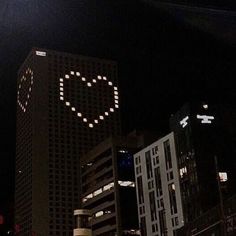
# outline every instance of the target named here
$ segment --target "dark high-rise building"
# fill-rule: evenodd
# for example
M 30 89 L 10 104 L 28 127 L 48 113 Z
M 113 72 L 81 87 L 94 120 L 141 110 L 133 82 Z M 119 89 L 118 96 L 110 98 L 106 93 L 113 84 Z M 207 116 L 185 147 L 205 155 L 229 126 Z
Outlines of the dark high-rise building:
M 73 210 L 79 207 L 80 198 L 79 165 L 81 155 L 85 154 L 88 150 L 109 136 L 120 134 L 119 97 L 117 83 L 117 64 L 112 61 L 41 49 L 33 49 L 19 70 L 18 76 L 17 107 L 17 136 L 16 159 L 15 222 L 19 227 L 19 236 L 28 236 L 32 234 L 44 236 L 67 236 L 72 235 L 73 227 Z
M 214 105 L 203 103 L 192 102 L 185 105 L 170 119 L 170 126 L 175 135 L 179 173 L 180 175 L 180 184 L 184 217 L 186 223 L 195 219 L 203 213 L 216 205 L 219 201 L 219 191 L 217 177 L 218 174 L 220 178 L 220 188 L 224 198 L 231 196 L 236 191 L 236 162 L 235 155 L 236 127 L 235 123 L 236 115 L 235 109 L 229 106 L 223 105 Z

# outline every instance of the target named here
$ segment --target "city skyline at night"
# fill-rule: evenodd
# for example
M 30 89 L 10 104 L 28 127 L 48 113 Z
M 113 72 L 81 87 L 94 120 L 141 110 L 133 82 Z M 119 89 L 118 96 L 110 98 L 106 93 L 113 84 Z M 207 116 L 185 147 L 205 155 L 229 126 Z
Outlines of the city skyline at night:
M 95 89 L 93 79 L 99 84 L 105 83 L 112 90 L 114 103 L 95 118 L 78 109 L 80 104 L 71 105 L 70 101 L 66 99 L 66 93 L 61 96 L 60 104 L 65 106 L 71 116 L 76 115 L 77 122 L 81 122 L 92 130 L 108 118 L 117 110 L 114 96 L 119 96 L 119 108 L 122 122 L 121 127 L 124 135 L 134 129 L 146 129 L 155 131 L 161 136 L 165 135 L 169 129 L 168 119 L 185 103 L 192 100 L 201 101 L 208 101 L 218 104 L 228 104 L 235 106 L 236 93 L 235 80 L 236 68 L 235 70 L 236 15 L 231 1 L 217 2 L 212 0 L 210 7 L 204 3 L 191 1 L 186 4 L 176 4 L 175 1 L 133 0 L 128 1 L 123 0 L 113 1 L 102 0 L 98 2 L 94 0 L 68 1 L 58 0 L 56 4 L 53 0 L 44 1 L 34 0 L 2 0 L 0 14 L 0 31 L 1 35 L 0 44 L 0 106 L 1 110 L 0 123 L 0 137 L 1 141 L 0 152 L 1 159 L 0 170 L 0 213 L 4 218 L 4 231 L 8 230 L 13 226 L 14 210 L 14 195 L 16 128 L 16 107 L 20 108 L 23 112 L 29 108 L 35 79 L 31 69 L 26 67 L 27 76 L 21 78 L 22 88 L 17 82 L 17 72 L 31 49 L 35 47 L 42 48 L 90 57 L 103 58 L 117 62 L 118 67 L 117 71 L 119 92 L 114 95 L 116 85 L 109 85 L 110 80 L 98 79 L 107 75 L 98 74 L 91 78 L 86 75 L 76 76 L 77 70 L 69 70 L 63 74 L 71 76 L 68 80 L 64 78 L 57 90 L 79 78 L 89 93 Z M 26 93 L 26 101 L 21 98 L 22 92 Z M 186 125 L 187 120 L 182 117 L 181 121 Z M 99 116 L 103 116 L 105 120 L 98 120 Z M 70 75 L 71 71 L 75 73 L 75 78 Z M 28 89 L 24 90 L 25 84 L 29 85 Z

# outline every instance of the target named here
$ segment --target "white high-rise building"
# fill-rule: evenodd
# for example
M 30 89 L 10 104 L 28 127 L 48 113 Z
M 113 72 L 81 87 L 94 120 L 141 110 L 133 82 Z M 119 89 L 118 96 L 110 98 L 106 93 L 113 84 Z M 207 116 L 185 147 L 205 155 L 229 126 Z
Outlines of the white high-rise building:
M 153 143 L 134 155 L 136 188 L 138 203 L 138 210 L 140 226 L 142 236 L 175 236 L 175 230 L 183 226 L 184 222 L 183 219 L 183 215 L 179 181 L 179 172 L 177 164 L 175 145 L 174 138 L 174 134 L 171 133 Z

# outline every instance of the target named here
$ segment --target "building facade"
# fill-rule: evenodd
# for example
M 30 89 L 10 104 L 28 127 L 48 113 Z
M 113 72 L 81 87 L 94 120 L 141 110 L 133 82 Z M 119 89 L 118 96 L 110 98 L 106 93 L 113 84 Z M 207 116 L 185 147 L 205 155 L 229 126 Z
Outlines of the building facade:
M 123 138 L 113 137 L 103 142 L 97 146 L 87 154 L 84 157 L 82 161 L 82 208 L 91 210 L 93 217 L 91 222 L 93 234 L 95 236 L 123 236 L 140 235 L 138 221 L 136 195 L 134 177 L 133 155 L 138 149 L 139 144 L 137 138 Z
M 32 234 L 44 236 L 71 236 L 73 231 L 73 210 L 80 208 L 80 157 L 95 145 L 111 135 L 120 134 L 119 98 L 117 80 L 117 64 L 112 61 L 41 49 L 33 49 L 19 70 L 17 84 L 17 116 L 16 161 L 15 216 L 15 222 L 20 228 L 19 236 L 27 236 Z
M 220 178 L 220 188 L 224 199 L 229 197 L 235 193 L 236 183 L 236 161 L 234 157 L 236 153 L 235 147 L 236 141 L 236 128 L 235 123 L 236 115 L 236 111 L 233 107 L 226 105 L 215 105 L 196 102 L 192 102 L 184 105 L 170 120 L 170 128 L 175 134 L 178 164 L 180 177 L 180 183 L 184 215 L 184 219 L 186 223 L 193 221 L 202 214 L 215 206 L 219 203 L 219 189 L 217 179 L 218 174 Z
M 135 177 L 138 205 L 139 222 L 142 236 L 173 236 L 175 230 L 183 226 L 183 218 L 181 196 L 180 192 L 179 177 L 174 138 L 174 134 L 171 133 L 146 147 L 134 155 Z

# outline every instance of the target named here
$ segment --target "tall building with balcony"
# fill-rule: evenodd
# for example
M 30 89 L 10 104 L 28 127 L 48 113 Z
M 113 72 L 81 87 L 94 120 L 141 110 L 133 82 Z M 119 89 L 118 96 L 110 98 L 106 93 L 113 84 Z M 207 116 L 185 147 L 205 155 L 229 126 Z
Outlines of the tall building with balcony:
M 19 227 L 19 236 L 27 236 L 32 234 L 46 236 L 71 236 L 73 231 L 73 210 L 80 208 L 80 158 L 92 147 L 111 135 L 120 134 L 119 97 L 117 75 L 117 64 L 113 61 L 35 48 L 30 52 L 25 61 L 19 69 L 17 83 L 17 124 L 16 147 L 16 176 L 15 199 L 15 222 Z
M 182 204 L 180 191 L 179 176 L 179 172 L 178 168 L 174 137 L 173 132 L 145 147 L 134 155 L 135 178 L 138 204 L 138 211 L 140 227 L 142 236 L 154 236 L 158 235 L 163 236 L 171 236 L 175 235 L 175 231 L 183 226 L 184 223 L 183 218 Z
M 113 137 L 101 143 L 83 157 L 82 162 L 82 208 L 91 210 L 93 215 L 91 223 L 92 223 L 93 236 L 113 235 L 119 236 L 140 235 L 138 221 L 136 195 L 134 173 L 133 154 L 139 150 L 142 143 L 141 139 L 132 137 L 126 138 Z

